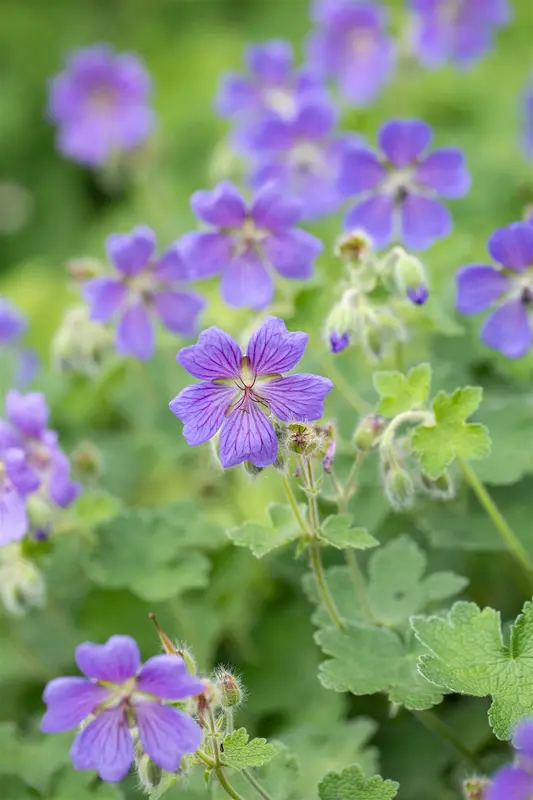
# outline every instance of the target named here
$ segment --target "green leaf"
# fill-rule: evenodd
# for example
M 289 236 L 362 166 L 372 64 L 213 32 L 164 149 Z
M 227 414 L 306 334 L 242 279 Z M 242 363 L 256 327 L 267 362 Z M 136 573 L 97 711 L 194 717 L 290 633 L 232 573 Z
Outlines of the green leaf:
M 477 410 L 482 398 L 482 389 L 478 387 L 468 387 L 456 390 L 452 395 L 440 391 L 433 402 L 435 424 L 417 426 L 411 440 L 412 449 L 419 455 L 424 470 L 430 478 L 437 479 L 457 456 L 467 460 L 483 458 L 490 452 L 490 439 L 487 429 L 479 423 L 468 423 L 464 421 Z
M 413 625 L 417 638 L 430 652 L 420 657 L 419 669 L 427 679 L 454 692 L 480 697 L 491 695 L 493 700 L 489 713 L 489 720 L 496 736 L 501 739 L 509 738 L 516 721 L 530 714 L 533 703 L 533 603 L 528 601 L 512 627 L 508 646 L 503 639 L 499 612 L 487 607 L 482 610 L 474 603 L 459 602 L 454 605 L 446 618 L 430 617 L 421 617 L 413 619 Z
M 69 762 L 68 752 L 72 739 L 72 734 L 63 734 L 59 736 L 49 736 L 39 735 L 26 737 L 19 733 L 14 723 L 6 722 L 0 724 L 0 775 L 18 776 L 29 786 L 43 793 L 47 793 L 53 775 Z
M 237 527 L 226 532 L 235 545 L 249 548 L 255 557 L 260 558 L 273 550 L 293 541 L 301 535 L 301 531 L 294 517 L 293 511 L 288 504 L 270 503 L 267 507 L 267 513 L 270 520 L 270 524 L 248 521 Z M 300 509 L 303 516 L 305 516 L 305 506 L 301 504 Z
M 365 626 L 351 623 L 343 630 L 336 628 L 327 628 L 316 633 L 315 639 L 324 652 L 333 657 L 319 666 L 319 679 L 326 688 L 341 692 L 348 691 L 356 695 L 362 695 L 386 692 L 392 704 L 404 705 L 407 709 L 424 710 L 442 701 L 442 691 L 419 674 L 417 670 L 417 661 L 420 654 L 420 646 L 413 637 L 406 643 L 397 634 L 387 629 Z
M 265 764 L 254 770 L 254 776 L 268 794 L 276 800 L 302 800 L 302 795 L 300 789 L 300 768 L 298 758 L 286 746 L 279 742 L 273 742 L 274 757 Z M 236 772 L 231 775 L 231 785 L 246 798 L 250 797 L 250 785 L 240 773 Z M 213 788 L 217 800 L 227 800 L 227 793 L 216 783 Z
M 318 787 L 320 800 L 391 800 L 396 797 L 399 783 L 389 780 L 385 780 L 378 775 L 366 779 L 360 767 L 356 765 L 347 768 L 340 773 L 332 772 L 327 773 Z
M 351 527 L 353 518 L 351 514 L 340 514 L 328 516 L 321 525 L 320 537 L 334 547 L 341 550 L 350 547 L 357 549 L 365 549 L 377 546 L 379 543 L 365 528 L 357 527 Z
M 99 781 L 95 784 L 93 775 L 85 772 L 80 774 L 70 767 L 63 771 L 60 777 L 54 781 L 54 790 L 51 796 L 54 800 L 85 800 L 121 800 L 124 796 L 120 788 L 115 785 Z
M 423 363 L 411 369 L 407 375 L 396 371 L 379 372 L 374 373 L 373 380 L 375 389 L 381 398 L 376 408 L 377 413 L 387 418 L 392 418 L 401 413 L 423 405 L 428 397 L 431 380 L 431 368 L 429 364 Z
M 88 528 L 94 527 L 109 521 L 118 515 L 121 509 L 121 501 L 103 489 L 85 489 L 73 505 L 67 512 L 69 521 L 73 527 Z
M 275 747 L 270 744 L 263 738 L 256 738 L 249 741 L 249 735 L 245 728 L 240 728 L 227 735 L 226 735 L 223 741 L 223 760 L 225 765 L 240 770 L 246 767 L 258 767 L 268 762 L 275 756 L 276 752 Z

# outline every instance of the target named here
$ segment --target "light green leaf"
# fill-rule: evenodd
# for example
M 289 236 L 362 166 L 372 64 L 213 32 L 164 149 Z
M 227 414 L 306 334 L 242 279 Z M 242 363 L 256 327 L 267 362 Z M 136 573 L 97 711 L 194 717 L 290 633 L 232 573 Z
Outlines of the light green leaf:
M 273 742 L 274 757 L 265 764 L 255 769 L 253 774 L 267 793 L 276 800 L 302 800 L 302 796 L 299 783 L 300 779 L 300 768 L 298 758 L 284 745 L 279 742 Z M 245 797 L 250 797 L 250 784 L 237 772 L 231 775 L 231 783 L 234 788 Z M 213 787 L 216 800 L 227 800 L 227 793 L 216 783 Z
M 118 515 L 122 505 L 120 500 L 112 495 L 104 489 L 85 489 L 73 505 L 65 514 L 68 514 L 68 519 L 72 527 L 94 527 L 109 521 Z
M 442 700 L 442 691 L 419 674 L 417 670 L 417 661 L 420 654 L 420 646 L 413 637 L 406 643 L 392 631 L 381 628 L 365 626 L 351 623 L 343 630 L 336 628 L 327 628 L 316 633 L 315 639 L 324 652 L 333 657 L 319 666 L 319 679 L 326 688 L 342 692 L 348 691 L 356 695 L 362 695 L 386 692 L 392 704 L 403 705 L 407 708 L 417 710 L 429 708 Z
M 376 409 L 377 413 L 387 418 L 392 418 L 401 413 L 423 405 L 427 401 L 431 380 L 431 368 L 429 364 L 423 363 L 411 369 L 407 375 L 396 371 L 376 372 L 373 377 L 374 387 L 381 398 Z
M 18 776 L 29 786 L 43 793 L 47 793 L 53 775 L 69 762 L 68 752 L 72 739 L 72 734 L 63 734 L 59 736 L 46 736 L 42 734 L 34 736 L 23 736 L 17 729 L 14 723 L 6 722 L 0 724 L 0 775 Z
M 499 613 L 491 608 L 480 609 L 476 604 L 461 602 L 454 604 L 447 618 L 429 617 L 418 617 L 412 621 L 417 638 L 430 652 L 420 657 L 419 669 L 427 679 L 454 692 L 481 697 L 491 695 L 493 700 L 489 713 L 489 720 L 496 736 L 502 739 L 509 738 L 513 727 L 519 719 L 530 714 L 533 703 L 533 603 L 528 601 L 512 627 L 508 646 L 503 640 Z
M 223 760 L 225 765 L 240 770 L 246 767 L 258 767 L 268 762 L 275 756 L 276 752 L 275 747 L 270 744 L 263 738 L 256 738 L 249 741 L 249 735 L 245 728 L 240 728 L 227 735 L 226 735 L 223 741 Z
M 435 424 L 417 426 L 411 440 L 412 449 L 419 455 L 424 470 L 430 478 L 435 479 L 439 477 L 447 466 L 458 456 L 466 460 L 484 458 L 490 451 L 490 439 L 486 427 L 477 423 L 466 423 L 465 421 L 479 406 L 482 396 L 482 389 L 478 387 L 468 387 L 456 390 L 452 395 L 440 391 L 433 402 Z
M 301 535 L 300 529 L 289 504 L 270 503 L 267 508 L 270 524 L 248 521 L 237 527 L 226 532 L 235 545 L 249 548 L 255 557 L 260 558 L 273 550 L 293 541 Z M 303 516 L 305 516 L 305 506 L 301 504 L 300 509 Z
M 54 790 L 51 796 L 54 800 L 85 800 L 121 800 L 124 796 L 119 786 L 99 781 L 96 786 L 92 773 L 82 772 L 77 772 L 70 767 L 64 770 L 57 780 L 54 781 Z
M 396 797 L 399 783 L 389 780 L 385 780 L 378 775 L 366 779 L 360 767 L 356 765 L 347 768 L 340 773 L 328 772 L 318 787 L 320 800 L 391 800 Z
M 320 537 L 334 547 L 341 550 L 350 547 L 357 549 L 365 549 L 377 546 L 379 543 L 365 528 L 355 527 L 351 527 L 353 518 L 351 514 L 340 514 L 328 516 L 321 525 Z

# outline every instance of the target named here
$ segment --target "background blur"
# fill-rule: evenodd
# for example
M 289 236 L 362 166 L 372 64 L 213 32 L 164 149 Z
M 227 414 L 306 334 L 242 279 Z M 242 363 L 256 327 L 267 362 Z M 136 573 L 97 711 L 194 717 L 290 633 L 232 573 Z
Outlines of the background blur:
M 221 528 L 264 517 L 267 502 L 281 497 L 278 475 L 273 471 L 252 484 L 239 468 L 223 476 L 210 463 L 208 446 L 191 452 L 182 440 L 180 423 L 167 411 L 168 402 L 187 381 L 174 360 L 178 340 L 163 338 L 158 358 L 145 368 L 129 362 L 94 380 L 66 377 L 50 369 L 50 342 L 65 310 L 78 299 L 66 279 L 65 263 L 75 256 L 103 257 L 105 236 L 144 223 L 154 228 L 164 246 L 195 226 L 187 201 L 194 189 L 210 187 L 219 175 L 226 125 L 211 108 L 220 71 L 241 68 L 245 43 L 283 37 L 292 40 L 300 53 L 310 24 L 305 0 L 53 0 L 2 0 L 0 34 L 0 289 L 31 317 L 26 342 L 37 348 L 46 365 L 39 382 L 53 407 L 53 422 L 60 430 L 67 450 L 88 439 L 102 450 L 105 488 L 128 506 L 151 506 L 193 498 L 189 538 L 197 534 L 213 565 L 191 580 L 184 576 L 180 593 L 162 602 L 112 582 L 121 559 L 136 558 L 139 571 L 146 554 L 124 530 L 124 552 L 108 558 L 109 580 L 86 568 L 81 540 L 50 553 L 44 570 L 51 594 L 48 608 L 17 619 L 0 616 L 0 796 L 6 800 L 117 798 L 115 788 L 73 783 L 63 737 L 23 743 L 13 731 L 16 724 L 26 737 L 41 714 L 40 694 L 45 680 L 71 670 L 73 646 L 87 638 L 97 642 L 116 632 L 135 635 L 147 657 L 159 648 L 146 614 L 154 609 L 170 635 L 191 642 L 203 670 L 221 661 L 238 667 L 250 695 L 240 718 L 256 734 L 281 738 L 299 755 L 307 782 L 294 799 L 314 800 L 313 786 L 325 771 L 357 761 L 401 782 L 400 800 L 452 800 L 461 774 L 447 748 L 405 711 L 392 721 L 384 698 L 345 698 L 322 689 L 315 674 L 320 657 L 312 638 L 311 609 L 299 585 L 306 566 L 287 551 L 258 562 L 247 551 L 226 545 Z M 369 110 L 346 110 L 342 127 L 364 133 L 372 143 L 380 123 L 393 116 L 420 117 L 435 127 L 435 144 L 463 147 L 474 181 L 467 197 L 449 204 L 455 223 L 454 233 L 424 256 L 432 287 L 428 333 L 409 344 L 407 361 L 431 360 L 436 374 L 434 389 L 478 382 L 488 389 L 480 419 L 489 425 L 494 441 L 493 455 L 478 467 L 529 549 L 533 550 L 529 519 L 533 458 L 522 445 L 533 424 L 531 393 L 532 358 L 511 365 L 483 348 L 476 338 L 480 320 L 458 319 L 453 310 L 454 272 L 462 263 L 486 260 L 485 241 L 495 228 L 521 218 L 526 204 L 533 200 L 533 169 L 520 150 L 520 100 L 533 66 L 533 5 L 530 0 L 514 0 L 514 21 L 497 35 L 497 48 L 466 75 L 450 68 L 431 73 L 408 64 Z M 54 129 L 44 118 L 47 79 L 62 69 L 67 52 L 98 41 L 141 54 L 154 79 L 158 129 L 131 182 L 107 183 L 59 155 L 54 146 Z M 506 556 L 493 557 L 499 545 L 489 525 L 461 495 L 443 511 L 439 505 L 417 510 L 416 518 L 391 513 L 382 495 L 372 463 L 363 474 L 363 492 L 352 502 L 357 524 L 365 525 L 381 540 L 407 532 L 428 548 L 431 567 L 452 568 L 471 579 L 467 597 L 514 614 L 520 607 L 512 570 Z M 345 445 L 340 447 L 339 472 L 350 458 L 349 439 L 358 418 L 348 399 L 350 382 L 372 403 L 371 370 L 351 350 L 333 361 L 321 339 L 321 327 L 334 298 L 340 267 L 327 253 L 319 262 L 317 279 L 279 302 L 273 310 L 287 318 L 289 327 L 312 334 L 307 366 L 336 380 L 339 370 L 349 385 L 328 398 L 327 414 L 337 422 Z M 475 745 L 491 739 L 483 702 L 447 700 L 442 714 Z M 238 334 L 255 324 L 254 314 L 223 308 L 214 285 L 204 287 L 212 301 L 203 319 Z M 330 248 L 341 227 L 341 215 L 313 227 Z M 394 26 L 399 34 L 404 20 L 404 3 L 389 0 Z M 191 800 L 205 796 L 193 786 L 167 796 Z M 376 726 L 368 718 L 384 724 L 367 746 Z M 127 797 L 138 797 L 131 779 Z M 367 718 L 353 724 L 347 721 L 357 714 Z M 27 769 L 39 775 L 28 782 Z

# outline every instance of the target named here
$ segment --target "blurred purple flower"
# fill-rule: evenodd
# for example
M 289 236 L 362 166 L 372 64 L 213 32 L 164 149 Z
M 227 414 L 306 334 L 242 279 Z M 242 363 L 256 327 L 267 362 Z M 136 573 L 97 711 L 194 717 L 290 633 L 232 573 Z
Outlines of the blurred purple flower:
M 97 44 L 75 52 L 67 61 L 66 70 L 52 79 L 49 88 L 48 117 L 58 125 L 58 148 L 66 156 L 87 165 L 100 166 L 117 152 L 130 150 L 139 146 L 149 135 L 154 125 L 154 114 L 150 106 L 151 79 L 142 62 L 136 55 L 129 53 L 116 54 L 109 46 Z
M 113 636 L 103 645 L 87 642 L 76 647 L 75 656 L 78 667 L 87 677 L 68 677 L 53 679 L 46 686 L 43 697 L 47 707 L 41 726 L 44 733 L 59 733 L 76 727 L 92 716 L 75 738 L 70 753 L 74 767 L 79 770 L 95 769 L 102 780 L 117 783 L 128 773 L 135 749 L 130 722 L 135 721 L 142 750 L 160 767 L 170 773 L 178 770 L 182 756 L 193 752 L 201 745 L 202 729 L 193 719 L 163 701 L 182 701 L 203 692 L 205 687 L 202 681 L 188 673 L 181 656 L 165 654 L 152 657 L 142 667 L 138 646 L 130 636 Z
M 465 194 L 470 186 L 470 177 L 461 151 L 455 148 L 443 148 L 424 155 L 432 136 L 431 126 L 419 120 L 392 120 L 380 127 L 378 139 L 383 156 L 378 156 L 368 148 L 352 147 L 344 155 L 340 173 L 339 187 L 344 196 L 363 195 L 362 199 L 348 212 L 345 222 L 346 229 L 361 228 L 370 235 L 377 249 L 385 247 L 394 239 L 402 240 L 408 250 L 425 250 L 438 239 L 449 235 L 453 226 L 448 210 L 435 198 L 440 195 L 446 198 L 457 198 Z
M 257 189 L 271 182 L 285 198 L 295 199 L 301 204 L 302 218 L 308 220 L 336 212 L 343 199 L 338 188 L 339 171 L 344 154 L 348 147 L 362 146 L 362 139 L 355 135 L 336 135 L 337 113 L 330 103 L 313 99 L 303 103 L 294 119 L 290 121 L 271 118 L 258 127 L 249 151 L 252 163 L 252 185 Z
M 411 287 L 408 288 L 406 293 L 411 302 L 416 305 L 421 305 L 425 304 L 429 296 L 429 292 L 428 288 L 423 284 L 421 284 L 415 288 Z
M 303 99 L 311 95 L 325 97 L 326 91 L 322 83 L 309 67 L 294 68 L 292 45 L 285 40 L 272 40 L 264 43 L 249 46 L 246 52 L 247 75 L 243 76 L 238 73 L 230 72 L 223 75 L 220 81 L 218 93 L 215 102 L 215 108 L 222 116 L 233 119 L 237 125 L 235 140 L 237 145 L 244 146 L 254 134 L 255 126 L 266 118 L 273 117 L 288 120 L 294 119 Z
M 437 68 L 449 60 L 455 62 L 461 67 L 468 67 L 484 55 L 492 47 L 494 30 L 506 24 L 511 16 L 507 0 L 411 0 L 411 9 L 415 16 L 415 22 L 413 48 L 421 63 L 430 68 Z
M 323 249 L 319 239 L 304 231 L 294 227 L 301 216 L 301 206 L 270 183 L 258 191 L 248 208 L 241 194 L 230 182 L 223 181 L 211 191 L 197 191 L 191 197 L 191 208 L 201 221 L 212 226 L 213 230 L 190 233 L 183 237 L 180 244 L 192 278 L 199 279 L 221 274 L 221 294 L 227 304 L 234 307 L 250 307 L 257 310 L 265 308 L 274 297 L 273 269 L 285 278 L 302 280 L 311 277 L 314 260 Z
M 533 796 L 533 718 L 526 718 L 517 725 L 513 733 L 512 742 L 515 752 L 516 759 L 514 765 L 506 765 L 496 772 L 487 790 L 484 800 L 530 800 Z
M 498 350 L 509 358 L 519 358 L 525 355 L 531 347 L 532 337 L 530 314 L 533 305 L 533 226 L 525 222 L 517 222 L 493 232 L 488 242 L 488 251 L 498 265 L 499 269 L 487 264 L 472 264 L 464 266 L 457 272 L 457 310 L 464 314 L 477 314 L 497 305 L 484 323 L 481 333 L 482 340 L 488 347 Z
M 37 489 L 40 481 L 28 464 L 26 455 L 20 447 L 15 447 L 0 434 L 0 547 L 22 539 L 28 530 L 29 524 L 26 508 L 26 496 Z
M 21 311 L 7 298 L 0 296 L 0 345 L 11 344 L 17 341 L 27 329 L 27 320 Z
M 522 135 L 524 152 L 529 159 L 533 160 L 533 80 L 530 79 L 523 95 L 522 104 L 523 131 Z
M 101 322 L 107 322 L 116 317 L 118 321 L 116 333 L 116 346 L 119 354 L 133 356 L 141 360 L 149 360 L 153 355 L 155 344 L 155 335 L 152 317 L 156 317 L 166 329 L 173 333 L 188 336 L 194 334 L 199 314 L 205 306 L 205 300 L 200 294 L 179 288 L 190 276 L 176 243 L 171 245 L 159 257 L 155 258 L 156 238 L 154 233 L 148 226 L 138 226 L 128 234 L 113 234 L 106 239 L 107 256 L 117 271 L 117 276 L 101 276 L 85 281 L 83 288 L 84 299 L 91 305 L 91 319 Z
M 310 374 L 300 374 L 283 377 L 283 373 L 293 368 L 302 357 L 308 340 L 308 335 L 300 332 L 288 332 L 282 320 L 274 317 L 267 317 L 250 339 L 245 357 L 233 338 L 218 328 L 212 327 L 202 332 L 197 344 L 180 350 L 177 356 L 178 362 L 192 375 L 203 382 L 184 388 L 169 404 L 170 409 L 184 424 L 183 434 L 189 445 L 194 446 L 209 441 L 220 429 L 220 459 L 223 467 L 227 468 L 248 461 L 258 467 L 267 467 L 277 459 L 278 441 L 269 414 L 285 422 L 318 420 L 322 415 L 325 395 L 334 387 L 330 380 Z
M 362 106 L 370 104 L 391 76 L 395 60 L 395 50 L 393 40 L 386 32 L 387 14 L 386 9 L 372 2 L 355 2 L 351 0 L 317 0 L 314 5 L 313 16 L 317 28 L 310 38 L 308 45 L 309 62 L 325 77 L 334 76 L 338 81 L 341 92 L 351 103 Z
M 344 332 L 341 334 L 335 331 L 330 334 L 329 339 L 331 352 L 335 354 L 341 352 L 347 348 L 350 342 L 348 332 Z

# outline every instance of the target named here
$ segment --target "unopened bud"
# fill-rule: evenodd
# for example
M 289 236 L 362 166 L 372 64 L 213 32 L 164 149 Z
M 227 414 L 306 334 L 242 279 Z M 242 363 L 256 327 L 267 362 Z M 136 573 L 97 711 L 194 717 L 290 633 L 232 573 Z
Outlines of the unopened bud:
M 53 509 L 46 497 L 38 492 L 33 492 L 27 499 L 26 508 L 31 528 L 38 531 L 50 531 L 53 523 Z
M 321 444 L 322 440 L 320 433 L 316 431 L 313 427 L 298 423 L 289 424 L 289 438 L 287 444 L 289 450 L 300 455 L 304 455 L 308 456 L 315 452 Z
M 332 331 L 329 336 L 330 348 L 331 352 L 335 354 L 341 352 L 347 348 L 349 344 L 349 333 L 347 332 L 340 334 L 336 331 Z
M 423 265 L 419 259 L 402 250 L 396 261 L 394 272 L 395 278 L 399 291 L 410 299 L 415 304 L 420 305 L 425 303 L 429 294 L 427 286 L 427 277 Z
M 453 482 L 449 473 L 446 471 L 436 479 L 432 479 L 423 472 L 420 475 L 420 488 L 428 495 L 436 499 L 445 500 L 453 498 L 455 494 L 455 490 Z
M 408 510 L 413 506 L 414 498 L 414 485 L 409 473 L 398 465 L 392 464 L 390 467 L 383 470 L 384 492 L 390 504 L 395 510 L 400 511 Z
M 262 472 L 264 468 L 255 466 L 252 462 L 246 460 L 243 464 L 244 471 L 249 475 L 254 478 L 258 476 Z
M 52 352 L 54 363 L 61 369 L 91 375 L 95 374 L 104 358 L 112 350 L 113 340 L 113 334 L 103 324 L 90 319 L 88 309 L 84 306 L 78 306 L 67 311 L 52 341 Z
M 98 276 L 103 273 L 103 265 L 98 260 L 86 257 L 88 258 L 79 258 L 73 259 L 67 262 L 66 267 L 67 272 L 70 278 L 77 282 L 81 282 Z
M 329 474 L 333 471 L 333 462 L 336 450 L 336 442 L 334 438 L 331 438 L 328 444 L 324 455 L 322 460 L 322 464 L 324 471 Z
M 13 614 L 22 615 L 29 607 L 42 607 L 46 599 L 46 585 L 42 575 L 33 562 L 24 557 L 19 543 L 14 543 L 0 548 L 0 599 L 7 611 Z
M 87 479 L 96 478 L 101 474 L 102 468 L 102 456 L 100 451 L 91 441 L 84 441 L 79 444 L 71 454 L 71 459 L 73 467 L 80 479 Z
M 368 356 L 374 360 L 380 360 L 392 344 L 405 339 L 405 332 L 401 322 L 386 305 L 377 307 L 368 307 L 362 310 L 361 319 L 361 334 L 363 346 Z
M 353 326 L 353 319 L 354 311 L 352 304 L 351 296 L 345 294 L 341 301 L 334 305 L 326 321 L 325 329 L 328 342 L 331 352 L 336 353 L 340 352 L 348 346 L 350 341 L 350 331 Z
M 352 264 L 357 265 L 372 249 L 372 239 L 363 231 L 359 229 L 346 234 L 339 238 L 336 245 L 336 254 L 347 260 Z
M 490 784 L 490 780 L 483 778 L 469 778 L 463 782 L 463 788 L 465 800 L 485 800 L 486 795 Z M 510 796 L 507 800 L 513 800 Z
M 429 294 L 428 288 L 424 284 L 420 284 L 417 288 L 408 287 L 406 294 L 413 304 L 418 305 L 423 305 L 427 301 Z
M 357 449 L 364 451 L 368 451 L 374 448 L 378 443 L 385 426 L 385 420 L 380 416 L 376 414 L 369 414 L 361 420 L 353 435 L 353 442 Z
M 236 676 L 223 669 L 219 669 L 215 675 L 215 679 L 216 685 L 220 693 L 221 703 L 224 708 L 233 708 L 237 706 L 242 702 L 244 694 L 240 680 Z

